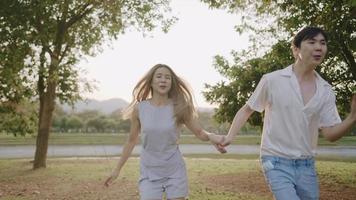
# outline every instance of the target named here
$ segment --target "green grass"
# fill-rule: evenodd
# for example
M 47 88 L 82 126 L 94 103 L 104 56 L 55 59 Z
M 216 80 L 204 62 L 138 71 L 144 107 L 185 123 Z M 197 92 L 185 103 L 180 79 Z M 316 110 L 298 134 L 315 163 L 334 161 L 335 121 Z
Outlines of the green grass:
M 81 134 L 77 133 L 69 134 L 64 134 L 52 133 L 49 140 L 49 144 L 68 145 L 75 145 L 73 144 L 82 145 L 99 145 L 106 144 L 110 145 L 117 144 L 125 144 L 128 134 L 110 134 L 106 133 L 100 134 Z M 0 145 L 34 145 L 36 142 L 36 138 L 30 135 L 13 137 L 13 135 L 4 134 L 0 134 Z M 346 136 L 333 143 L 327 141 L 323 138 L 319 138 L 319 145 L 324 146 L 356 146 L 356 136 Z M 262 137 L 254 135 L 238 135 L 233 143 L 234 144 L 259 145 Z M 181 135 L 179 142 L 182 144 L 207 144 L 207 142 L 201 141 L 192 135 Z
M 124 144 L 127 138 L 127 134 L 51 134 L 49 140 L 49 144 L 71 145 L 76 144 L 81 145 L 85 145 L 98 144 L 96 145 L 105 144 Z M 19 136 L 15 137 L 11 135 L 0 134 L 0 145 L 32 145 L 36 144 L 36 137 L 29 135 L 23 136 Z
M 81 159 L 48 159 L 47 164 L 48 168 L 32 171 L 32 164 L 26 159 L 22 159 L 0 160 L 0 199 L 23 200 L 46 199 L 111 199 L 134 200 L 138 199 L 137 182 L 139 175 L 139 158 L 130 158 L 124 167 L 119 177 L 111 187 L 107 188 L 103 187 L 104 180 L 114 167 L 118 158 L 91 159 L 83 158 Z M 189 180 L 190 200 L 272 200 L 271 195 L 266 186 L 261 171 L 259 162 L 255 157 L 234 159 L 226 157 L 220 159 L 216 159 L 212 157 L 202 157 L 198 155 L 194 155 L 189 158 L 185 157 Z M 356 161 L 324 161 L 318 160 L 317 167 L 318 175 L 320 179 L 322 199 L 334 199 L 335 194 L 338 199 L 352 199 L 356 193 Z

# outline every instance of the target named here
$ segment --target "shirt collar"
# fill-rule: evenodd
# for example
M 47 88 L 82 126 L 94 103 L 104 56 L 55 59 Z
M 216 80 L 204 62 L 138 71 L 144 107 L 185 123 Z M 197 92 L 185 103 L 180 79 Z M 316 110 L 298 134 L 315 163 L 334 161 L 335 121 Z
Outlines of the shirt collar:
M 291 77 L 293 74 L 292 65 L 289 65 L 289 66 L 283 69 L 282 68 L 281 74 L 282 76 L 286 76 Z
M 284 76 L 290 77 L 292 76 L 294 72 L 293 71 L 292 64 L 287 67 L 283 69 L 282 68 L 281 75 Z M 330 86 L 330 84 L 326 81 L 314 70 L 314 74 L 316 75 L 317 79 L 317 83 L 318 83 L 323 86 Z
M 317 77 L 317 81 L 320 85 L 330 87 L 332 86 L 320 76 L 319 73 L 318 73 L 315 71 L 314 71 Z

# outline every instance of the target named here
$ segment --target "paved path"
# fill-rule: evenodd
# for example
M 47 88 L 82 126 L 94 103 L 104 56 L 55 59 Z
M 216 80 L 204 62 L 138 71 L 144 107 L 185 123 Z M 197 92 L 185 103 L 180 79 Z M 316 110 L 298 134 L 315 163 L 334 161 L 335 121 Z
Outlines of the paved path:
M 88 156 L 115 156 L 120 155 L 122 149 L 122 145 L 50 145 L 48 151 L 48 157 L 65 157 Z M 29 158 L 34 156 L 35 146 L 31 145 L 21 145 L 19 146 L 0 146 L 0 158 Z M 318 147 L 318 155 L 340 156 L 347 157 L 356 157 L 356 146 L 350 147 Z M 201 154 L 208 153 L 219 154 L 213 146 L 205 144 L 200 145 L 196 144 L 180 144 L 180 149 L 183 154 Z M 259 145 L 230 145 L 227 149 L 228 153 L 233 154 L 259 154 Z M 138 145 L 134 148 L 133 154 L 139 154 L 141 147 L 142 146 Z

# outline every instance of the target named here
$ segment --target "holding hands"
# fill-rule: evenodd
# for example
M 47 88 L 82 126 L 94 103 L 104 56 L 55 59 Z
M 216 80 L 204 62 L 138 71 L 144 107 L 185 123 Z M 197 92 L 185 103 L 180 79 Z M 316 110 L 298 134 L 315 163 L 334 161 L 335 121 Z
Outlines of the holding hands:
M 227 152 L 225 148 L 225 146 L 228 146 L 223 144 L 225 144 L 226 137 L 222 135 L 218 135 L 213 133 L 209 133 L 208 136 L 209 139 L 215 147 L 220 153 L 225 153 Z

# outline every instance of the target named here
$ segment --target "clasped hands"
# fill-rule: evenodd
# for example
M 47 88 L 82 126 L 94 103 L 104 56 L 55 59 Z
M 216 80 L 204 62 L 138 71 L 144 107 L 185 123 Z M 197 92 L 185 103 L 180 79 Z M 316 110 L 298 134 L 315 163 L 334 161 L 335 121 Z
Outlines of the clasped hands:
M 231 143 L 231 139 L 226 136 L 222 135 L 219 135 L 211 133 L 209 135 L 209 139 L 215 147 L 220 153 L 225 153 L 227 152 L 225 148 L 227 146 Z

